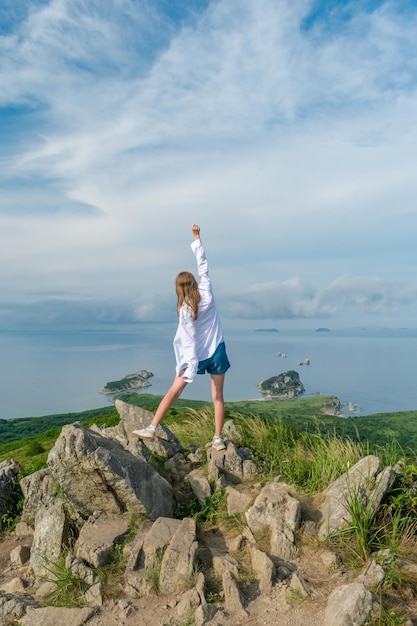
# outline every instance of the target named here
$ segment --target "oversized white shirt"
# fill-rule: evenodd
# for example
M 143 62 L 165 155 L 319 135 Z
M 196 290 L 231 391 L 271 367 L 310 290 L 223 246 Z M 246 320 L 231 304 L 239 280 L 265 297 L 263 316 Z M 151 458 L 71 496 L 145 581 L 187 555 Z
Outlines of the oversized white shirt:
M 191 247 L 196 257 L 199 279 L 198 287 L 201 298 L 198 308 L 198 318 L 194 320 L 189 305 L 183 304 L 179 312 L 179 323 L 173 343 L 176 361 L 176 371 L 177 377 L 181 370 L 185 370 L 182 378 L 188 383 L 193 382 L 200 362 L 212 356 L 223 339 L 222 329 L 213 294 L 208 271 L 208 265 L 203 246 L 200 239 L 192 241 Z

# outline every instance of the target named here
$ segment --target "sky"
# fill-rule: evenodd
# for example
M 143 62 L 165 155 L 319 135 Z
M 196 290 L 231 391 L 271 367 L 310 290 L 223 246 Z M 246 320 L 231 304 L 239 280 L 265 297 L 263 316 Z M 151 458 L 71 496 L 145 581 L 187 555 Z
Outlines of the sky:
M 0 13 L 0 326 L 111 323 L 165 321 L 175 318 L 175 274 L 195 267 L 190 247 L 192 223 L 200 224 L 219 310 L 225 319 L 261 327 L 320 324 L 330 327 L 357 325 L 416 326 L 417 302 L 416 266 L 417 198 L 417 0 L 1 0 Z

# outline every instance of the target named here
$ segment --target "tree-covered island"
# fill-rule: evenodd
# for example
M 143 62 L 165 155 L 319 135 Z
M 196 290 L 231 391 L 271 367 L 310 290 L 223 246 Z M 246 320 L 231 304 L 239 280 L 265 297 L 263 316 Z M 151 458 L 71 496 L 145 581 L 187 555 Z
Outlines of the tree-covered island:
M 135 373 L 129 374 L 125 376 L 121 379 L 116 381 L 107 382 L 104 388 L 99 392 L 106 394 L 115 393 L 119 393 L 130 389 L 141 388 L 145 388 L 151 386 L 151 383 L 147 380 L 154 374 L 146 370 L 142 370 Z

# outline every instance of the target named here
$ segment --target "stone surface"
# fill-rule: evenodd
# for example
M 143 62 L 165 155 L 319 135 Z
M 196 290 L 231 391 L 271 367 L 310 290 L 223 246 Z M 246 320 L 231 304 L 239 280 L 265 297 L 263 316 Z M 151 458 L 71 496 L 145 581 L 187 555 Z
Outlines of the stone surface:
M 271 555 L 278 557 L 284 560 L 290 560 L 296 557 L 298 553 L 298 549 L 295 544 L 295 536 L 293 531 L 285 522 L 282 518 L 272 519 L 270 527 L 270 551 Z
M 252 567 L 259 581 L 259 588 L 262 593 L 269 593 L 272 587 L 275 569 L 272 561 L 266 553 L 252 546 L 250 553 Z
M 62 550 L 62 546 L 68 544 L 69 532 L 69 527 L 68 523 L 62 502 L 55 502 L 57 503 L 47 508 L 40 509 L 36 515 L 34 536 L 30 558 L 30 564 L 36 577 L 44 575 L 51 575 L 50 570 L 58 560 Z
M 246 463 L 246 471 L 249 476 L 253 476 L 252 469 L 256 472 L 256 467 L 250 459 L 251 451 L 245 448 L 237 448 L 232 441 L 226 440 L 226 449 L 222 451 L 216 451 L 209 442 L 206 446 L 208 464 L 208 480 L 217 480 L 222 476 L 225 480 L 226 484 L 236 484 L 244 481 L 244 463 Z
M 56 626 L 60 624 L 67 626 L 82 626 L 94 614 L 95 610 L 94 608 L 75 608 L 48 607 L 44 608 L 36 608 L 27 612 L 27 613 L 20 621 L 21 626 Z
M 270 526 L 273 521 L 277 519 L 282 519 L 285 524 L 290 530 L 294 532 L 299 528 L 301 519 L 301 503 L 290 494 L 290 487 L 285 483 L 270 482 L 266 484 L 256 499 L 252 507 L 246 513 L 246 517 L 248 524 L 252 531 L 256 532 L 266 526 Z
M 72 555 L 68 553 L 65 560 L 66 567 L 72 572 L 72 574 L 89 585 L 92 585 L 96 583 L 98 577 L 92 568 L 87 565 Z
M 25 614 L 28 608 L 34 608 L 39 606 L 35 599 L 30 595 L 26 593 L 7 593 L 0 595 L 0 624 L 10 624 L 17 620 L 22 623 L 22 618 Z
M 382 583 L 385 577 L 385 573 L 383 568 L 381 565 L 377 564 L 375 560 L 371 560 L 370 562 L 361 574 L 356 578 L 355 582 L 361 583 L 369 590 L 375 591 Z
M 95 567 L 101 567 L 108 563 L 111 559 L 114 547 L 117 541 L 122 539 L 127 532 L 128 526 L 123 517 L 115 515 L 105 514 L 96 514 L 91 516 L 82 527 L 75 545 L 75 554 L 78 559 L 82 560 Z
M 33 528 L 37 512 L 41 509 L 47 508 L 53 505 L 60 500 L 57 491 L 57 487 L 53 480 L 49 469 L 43 469 L 23 478 L 20 482 L 20 486 L 22 490 L 25 499 L 20 522 L 25 523 Z
M 23 468 L 16 460 L 7 460 L 0 462 L 0 530 L 2 526 L 2 516 L 7 511 L 10 498 L 18 479 L 19 474 L 23 474 Z
M 253 500 L 251 496 L 243 492 L 239 491 L 235 488 L 229 485 L 226 489 L 227 511 L 229 515 L 245 512 L 251 505 Z
M 196 540 L 196 524 L 194 519 L 188 518 L 184 518 L 174 535 L 163 556 L 159 580 L 159 588 L 161 593 L 177 593 L 183 590 L 185 586 L 189 585 L 192 578 L 195 563 L 198 544 Z
M 11 564 L 17 566 L 21 566 L 25 564 L 30 558 L 30 554 L 31 550 L 30 546 L 26 545 L 19 545 L 10 552 L 10 558 Z
M 376 607 L 376 603 L 371 593 L 360 583 L 352 583 L 338 587 L 331 592 L 328 599 L 323 622 L 323 626 L 360 626 L 366 622 Z
M 200 504 L 204 505 L 207 498 L 211 496 L 212 493 L 210 484 L 206 477 L 204 470 L 201 468 L 197 468 L 190 472 L 187 478 L 189 484 L 194 494 L 200 503 Z
M 15 577 L 6 583 L 2 583 L 1 587 L 3 592 L 10 593 L 23 592 L 28 585 L 26 581 L 19 577 Z
M 238 562 L 230 554 L 226 553 L 222 553 L 215 549 L 211 547 L 210 551 L 212 559 L 212 564 L 214 572 L 216 578 L 222 578 L 224 573 L 230 571 L 237 577 L 239 573 L 238 568 Z
M 103 604 L 103 588 L 102 584 L 98 582 L 93 585 L 86 591 L 85 595 L 85 599 L 88 606 L 97 607 L 101 607 Z
M 134 456 L 117 442 L 89 429 L 77 422 L 63 427 L 60 435 L 48 456 L 48 465 L 65 495 L 82 517 L 86 519 L 96 511 L 112 514 L 119 514 L 128 511 L 133 511 L 154 519 L 160 516 L 171 516 L 173 511 L 173 498 L 172 487 L 146 462 Z
M 231 571 L 225 571 L 222 577 L 222 581 L 223 587 L 225 608 L 227 612 L 231 613 L 246 614 L 243 596 L 239 588 L 235 574 Z
M 351 516 L 349 512 L 349 503 L 353 497 L 359 497 L 366 501 L 367 495 L 371 492 L 375 477 L 379 469 L 380 462 L 377 456 L 369 455 L 358 462 L 346 473 L 340 477 L 325 489 L 322 495 L 323 500 L 318 507 L 321 515 L 321 518 L 318 535 L 323 538 L 335 531 L 341 529 L 347 522 L 351 521 Z

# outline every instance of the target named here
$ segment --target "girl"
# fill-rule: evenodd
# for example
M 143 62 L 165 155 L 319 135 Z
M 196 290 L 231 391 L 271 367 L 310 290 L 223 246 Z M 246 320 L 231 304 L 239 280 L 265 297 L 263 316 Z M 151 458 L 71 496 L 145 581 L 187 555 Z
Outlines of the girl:
M 230 365 L 226 352 L 221 325 L 212 290 L 205 253 L 200 237 L 200 227 L 193 223 L 192 230 L 194 240 L 191 245 L 197 261 L 199 284 L 190 272 L 181 272 L 176 279 L 178 326 L 173 344 L 176 360 L 176 376 L 171 387 L 162 400 L 151 423 L 147 428 L 133 431 L 133 434 L 143 439 L 152 440 L 155 436 L 155 430 L 174 402 L 181 394 L 187 384 L 192 383 L 196 374 L 203 374 L 207 371 L 211 376 L 211 389 L 214 408 L 215 432 L 212 442 L 213 447 L 217 450 L 224 450 L 226 446 L 221 436 L 224 422 L 224 407 L 223 390 L 225 374 Z

